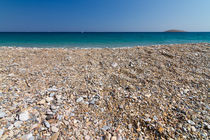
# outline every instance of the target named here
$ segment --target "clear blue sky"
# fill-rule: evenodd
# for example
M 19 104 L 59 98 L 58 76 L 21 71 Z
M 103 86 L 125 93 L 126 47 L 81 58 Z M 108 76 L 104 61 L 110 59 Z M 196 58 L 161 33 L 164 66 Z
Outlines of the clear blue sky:
M 164 31 L 170 29 L 180 29 L 188 31 L 210 31 L 210 0 L 0 0 L 0 31 L 80 31 L 120 31 Z

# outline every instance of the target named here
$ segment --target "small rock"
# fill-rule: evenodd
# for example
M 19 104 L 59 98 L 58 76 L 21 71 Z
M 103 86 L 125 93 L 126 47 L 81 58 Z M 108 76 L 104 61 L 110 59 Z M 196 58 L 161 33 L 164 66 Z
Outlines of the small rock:
M 85 140 L 90 140 L 92 138 L 88 135 L 86 135 L 85 138 Z
M 59 135 L 59 132 L 55 132 L 57 133 L 54 133 L 50 139 L 51 140 L 57 140 Z
M 112 136 L 111 139 L 112 140 L 117 140 L 117 137 L 116 136 Z
M 44 105 L 45 104 L 45 100 L 43 99 L 37 103 L 40 105 Z
M 111 135 L 112 134 L 108 133 L 104 136 L 103 137 L 102 139 L 105 140 L 111 140 Z
M 159 119 L 155 116 L 154 115 L 153 120 L 157 121 Z
M 132 128 L 132 124 L 128 124 L 128 129 L 131 130 Z
M 191 128 L 192 132 L 196 132 L 196 128 L 193 126 L 191 126 Z
M 15 127 L 17 128 L 21 127 L 22 121 L 16 121 L 14 124 Z
M 34 135 L 33 137 L 32 133 L 25 135 L 22 137 L 22 140 L 34 140 Z
M 0 139 L 2 135 L 3 135 L 4 131 L 3 129 L 0 129 Z
M 110 127 L 105 125 L 105 126 L 102 127 L 103 132 L 104 131 L 108 131 L 106 130 L 110 129 Z
M 115 68 L 116 67 L 119 65 L 116 63 L 112 63 L 111 66 Z
M 53 126 L 51 128 L 52 132 L 56 132 L 55 133 L 59 131 L 59 129 L 57 127 Z
M 148 122 L 152 121 L 151 120 L 150 118 L 147 118 L 143 121 Z
M 14 125 L 12 123 L 8 128 L 9 130 L 13 129 Z
M 83 101 L 83 97 L 81 97 L 76 100 L 77 103 Z
M 54 118 L 54 115 L 50 114 L 48 114 L 46 118 L 46 120 L 49 120 Z
M 0 118 L 4 118 L 6 115 L 6 113 L 0 110 Z
M 158 131 L 159 133 L 163 133 L 164 129 L 163 127 L 159 127 Z
M 123 140 L 123 139 L 118 133 L 117 138 L 117 140 Z
M 50 97 L 53 97 L 55 94 L 56 93 L 50 93 Z
M 204 132 L 205 133 L 201 133 L 201 136 L 205 138 L 209 135 L 208 134 Z
M 185 94 L 189 92 L 189 89 L 184 89 L 184 91 L 183 91 Z
M 51 92 L 57 92 L 59 90 L 55 88 L 49 88 L 48 91 Z
M 119 109 L 123 109 L 123 105 L 121 105 L 123 104 L 119 105 Z
M 210 129 L 210 125 L 206 122 L 204 122 L 203 125 L 204 125 L 204 129 L 210 130 L 208 129 Z
M 62 96 L 60 95 L 56 95 L 55 98 L 56 96 L 56 100 L 60 100 Z
M 19 120 L 22 121 L 26 121 L 30 118 L 29 115 L 28 111 L 25 111 L 20 114 L 19 115 Z
M 44 123 L 45 127 L 50 128 L 50 123 L 48 121 L 44 121 Z
M 192 120 L 188 120 L 187 122 L 192 125 L 196 125 L 195 124 Z
M 144 95 L 148 98 L 152 96 L 150 95 L 152 94 L 148 93 Z
M 58 108 L 56 106 L 52 105 L 50 107 L 51 110 L 56 110 Z
M 47 97 L 46 100 L 48 103 L 52 101 L 53 99 L 53 97 Z

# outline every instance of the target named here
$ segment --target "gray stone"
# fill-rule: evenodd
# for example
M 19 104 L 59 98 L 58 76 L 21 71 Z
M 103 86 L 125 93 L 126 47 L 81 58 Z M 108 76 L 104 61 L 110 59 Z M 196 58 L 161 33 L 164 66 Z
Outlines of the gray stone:
M 148 122 L 152 121 L 151 120 L 150 118 L 147 118 L 143 121 Z
M 48 88 L 48 91 L 51 92 L 57 92 L 59 90 L 55 88 Z
M 116 67 L 119 65 L 116 63 L 112 63 L 111 66 L 115 68 Z
M 2 135 L 3 135 L 4 131 L 3 129 L 0 129 L 0 139 Z
M 47 97 L 46 100 L 48 103 L 52 101 L 53 99 L 53 97 Z
M 22 121 L 16 121 L 14 124 L 15 127 L 17 128 L 21 127 Z
M 44 123 L 45 127 L 50 128 L 50 123 L 48 121 L 44 121 Z
M 210 125 L 206 122 L 203 123 L 205 129 L 210 130 Z
M 155 115 L 153 118 L 156 122 L 158 119 Z
M 104 131 L 108 131 L 106 130 L 110 129 L 110 127 L 105 125 L 105 127 L 104 125 L 101 129 Z
M 0 111 L 0 118 L 4 118 L 6 115 L 6 113 L 1 110 Z
M 52 132 L 56 133 L 57 132 L 60 130 L 56 127 L 54 126 L 53 125 L 51 129 L 52 131 Z
M 193 126 L 191 126 L 191 130 L 194 132 L 196 132 L 196 128 Z
M 56 95 L 55 98 L 56 96 L 56 100 L 60 100 L 62 96 L 60 95 Z
M 20 114 L 19 115 L 19 120 L 22 121 L 26 121 L 30 118 L 29 115 L 28 111 L 25 111 Z
M 128 129 L 131 130 L 132 128 L 132 124 L 128 124 Z
M 56 110 L 58 108 L 56 106 L 52 105 L 50 107 L 51 110 Z
M 50 97 L 53 97 L 55 94 L 56 93 L 50 93 Z
M 8 131 L 9 130 L 13 129 L 14 125 L 12 124 L 8 127 Z
M 33 137 L 32 133 L 25 135 L 21 138 L 24 140 L 34 140 L 34 135 Z
M 77 99 L 76 102 L 79 103 L 77 102 L 82 102 L 83 101 L 83 97 L 81 97 Z
M 188 120 L 187 122 L 192 125 L 196 125 L 195 124 L 192 120 Z

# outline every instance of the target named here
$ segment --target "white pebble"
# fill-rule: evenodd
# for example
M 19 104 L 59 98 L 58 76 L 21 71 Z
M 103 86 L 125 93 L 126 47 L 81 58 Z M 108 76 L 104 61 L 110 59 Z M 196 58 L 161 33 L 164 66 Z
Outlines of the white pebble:
M 29 114 L 26 110 L 24 113 L 23 111 L 20 115 L 19 113 L 19 120 L 22 121 L 27 121 L 29 118 Z

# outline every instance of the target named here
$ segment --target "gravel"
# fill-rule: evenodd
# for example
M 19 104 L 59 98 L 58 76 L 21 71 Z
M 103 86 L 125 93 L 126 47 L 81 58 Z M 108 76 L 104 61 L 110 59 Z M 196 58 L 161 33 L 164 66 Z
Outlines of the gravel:
M 209 132 L 210 127 L 209 106 L 210 72 L 210 44 L 206 43 L 194 44 L 159 45 L 140 47 L 107 49 L 75 49 L 51 48 L 47 49 L 35 48 L 12 48 L 2 47 L 0 50 L 0 139 L 25 139 L 29 140 L 42 139 L 60 140 L 71 139 L 110 139 L 114 140 L 139 139 L 210 139 Z

